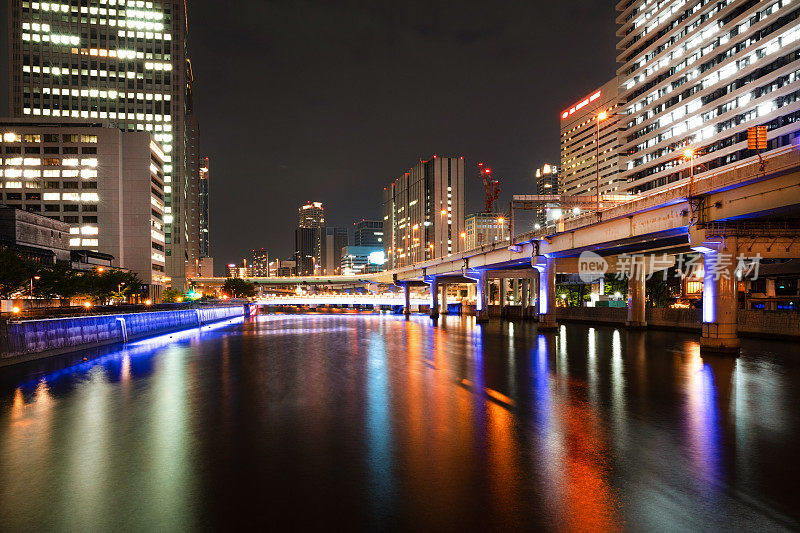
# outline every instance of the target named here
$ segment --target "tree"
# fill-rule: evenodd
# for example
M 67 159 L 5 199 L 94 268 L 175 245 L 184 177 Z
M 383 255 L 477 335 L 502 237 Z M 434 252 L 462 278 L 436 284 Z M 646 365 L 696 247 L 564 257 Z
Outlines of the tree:
M 136 293 L 141 289 L 142 282 L 136 273 L 115 269 L 106 269 L 102 272 L 93 271 L 87 272 L 91 285 L 89 288 L 89 295 L 96 300 L 103 302 L 107 302 L 113 297 L 126 297 Z
M 182 291 L 176 289 L 170 288 L 166 288 L 162 293 L 162 302 L 167 303 L 171 303 L 176 302 L 183 299 L 185 295 Z
M 80 279 L 80 273 L 73 271 L 67 263 L 56 263 L 54 265 L 41 269 L 39 273 L 40 279 L 35 281 L 34 286 L 34 295 L 38 297 L 50 299 L 56 297 L 69 298 L 82 295 L 84 284 Z
M 239 297 L 244 298 L 255 296 L 255 285 L 240 278 L 228 278 L 225 282 L 222 288 L 224 293 L 233 298 Z
M 40 267 L 36 263 L 22 259 L 12 249 L 2 248 L 0 251 L 0 297 L 7 298 L 24 289 L 30 283 L 30 279 L 39 274 Z

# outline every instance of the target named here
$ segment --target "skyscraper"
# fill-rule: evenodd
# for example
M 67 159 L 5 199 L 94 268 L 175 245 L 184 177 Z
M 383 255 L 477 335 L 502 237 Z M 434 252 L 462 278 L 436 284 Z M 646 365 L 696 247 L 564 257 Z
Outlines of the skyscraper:
M 302 276 L 315 275 L 319 266 L 319 260 L 321 256 L 321 241 L 320 228 L 312 227 L 300 227 L 295 230 L 295 258 L 297 275 Z
M 354 246 L 376 246 L 383 247 L 383 221 L 377 220 L 367 220 L 363 219 L 355 223 L 354 240 Z
M 166 214 L 164 218 L 166 269 L 174 286 L 183 287 L 189 252 L 196 248 L 196 210 L 189 206 L 197 194 L 197 145 L 198 127 L 192 116 L 192 77 L 187 42 L 186 1 L 95 0 L 89 1 L 36 2 L 9 0 L 9 108 L 12 116 L 74 117 L 106 120 L 122 130 L 150 132 L 165 152 L 164 174 Z
M 693 148 L 695 173 L 729 165 L 757 155 L 747 148 L 747 127 L 763 125 L 768 129 L 768 151 L 797 142 L 800 113 L 800 7 L 796 2 L 727 0 L 719 2 L 672 0 L 657 2 L 642 0 L 624 0 L 617 3 L 619 27 L 618 58 L 621 88 L 620 107 L 627 128 L 622 137 L 622 158 L 621 175 L 627 182 L 624 187 L 631 192 L 649 191 L 688 177 L 690 169 L 682 154 L 686 148 Z
M 309 201 L 298 209 L 298 227 L 295 232 L 295 256 L 297 275 L 313 275 L 322 269 L 322 234 L 319 229 L 324 227 L 325 220 L 323 202 L 313 202 Z
M 536 184 L 536 190 L 538 195 L 557 195 L 562 194 L 563 185 L 561 172 L 558 166 L 546 163 L 541 168 L 537 168 L 535 172 Z M 536 214 L 535 216 L 536 222 L 542 225 L 546 224 L 547 218 L 547 208 L 550 207 L 556 208 L 560 206 L 559 202 L 549 202 L 536 208 Z
M 348 235 L 347 228 L 333 227 L 320 228 L 321 240 L 321 254 L 319 263 L 321 266 L 321 274 L 333 275 L 340 274 L 342 252 L 343 248 L 348 247 Z
M 434 157 L 430 160 L 423 160 L 416 164 L 384 190 L 383 197 L 384 227 L 384 247 L 388 264 L 387 268 L 392 269 L 433 258 L 445 257 L 463 249 L 461 234 L 464 230 L 464 157 Z
M 269 252 L 263 248 L 252 250 L 252 263 L 250 269 L 251 275 L 254 277 L 269 277 Z
M 205 157 L 201 161 L 202 166 L 200 168 L 198 188 L 199 212 L 199 231 L 200 257 L 203 258 L 211 257 L 210 222 L 210 161 L 209 157 Z
M 579 195 L 596 195 L 599 176 L 601 194 L 617 194 L 623 180 L 619 174 L 619 134 L 620 130 L 619 101 L 619 79 L 615 77 L 598 89 L 561 113 L 561 133 L 560 137 L 561 165 L 561 185 L 559 193 L 572 196 Z
M 325 221 L 324 214 L 324 208 L 321 202 L 315 202 L 309 201 L 298 209 L 298 228 L 316 228 L 324 226 Z

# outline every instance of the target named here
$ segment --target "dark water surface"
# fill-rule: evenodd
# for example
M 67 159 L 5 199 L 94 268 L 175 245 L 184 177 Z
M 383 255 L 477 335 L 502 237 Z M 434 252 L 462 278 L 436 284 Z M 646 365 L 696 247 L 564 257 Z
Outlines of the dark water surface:
M 385 315 L 277 315 L 135 343 L 59 371 L 54 360 L 0 370 L 0 528 L 4 530 L 179 530 L 293 526 L 338 530 L 340 525 L 371 529 L 513 529 L 758 530 L 797 529 L 800 516 L 800 351 L 796 343 L 744 339 L 741 358 L 701 358 L 696 335 L 569 325 L 552 334 L 538 334 L 534 324 L 517 322 L 476 326 L 470 318 L 448 317 L 435 325 L 428 318 Z

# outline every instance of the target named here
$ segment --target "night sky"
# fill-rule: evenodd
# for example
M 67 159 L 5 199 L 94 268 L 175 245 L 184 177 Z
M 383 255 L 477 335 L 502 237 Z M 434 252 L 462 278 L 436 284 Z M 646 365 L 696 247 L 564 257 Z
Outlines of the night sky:
M 323 201 L 329 224 L 350 227 L 356 219 L 380 217 L 382 188 L 418 160 L 435 154 L 466 157 L 467 213 L 482 209 L 483 195 L 475 164 L 482 159 L 493 167 L 502 184 L 501 204 L 506 206 L 511 194 L 534 193 L 533 171 L 544 162 L 559 162 L 559 112 L 609 80 L 616 72 L 614 2 L 603 0 L 401 2 L 395 1 L 208 1 L 190 1 L 190 42 L 203 152 L 211 158 L 212 194 L 212 245 L 217 273 L 221 275 L 225 263 L 238 261 L 254 247 L 266 247 L 272 257 L 289 258 L 294 249 L 293 236 L 298 206 L 308 200 Z M 7 115 L 7 67 L 3 64 L 0 101 Z

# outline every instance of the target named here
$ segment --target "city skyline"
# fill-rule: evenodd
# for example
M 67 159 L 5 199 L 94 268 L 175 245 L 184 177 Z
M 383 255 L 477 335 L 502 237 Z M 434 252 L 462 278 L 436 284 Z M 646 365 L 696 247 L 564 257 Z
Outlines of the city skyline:
M 309 189 L 327 206 L 332 225 L 349 227 L 355 219 L 380 217 L 381 189 L 401 169 L 435 151 L 465 155 L 466 213 L 479 212 L 483 197 L 475 166 L 479 160 L 490 160 L 505 184 L 501 202 L 507 202 L 510 191 L 533 192 L 533 173 L 542 161 L 558 160 L 559 111 L 606 80 L 615 68 L 614 6 L 603 1 L 585 1 L 576 6 L 503 4 L 487 7 L 465 2 L 446 30 L 418 19 L 419 10 L 442 15 L 448 10 L 411 2 L 389 8 L 379 6 L 359 7 L 359 18 L 328 6 L 314 5 L 301 14 L 299 7 L 270 4 L 249 6 L 253 16 L 239 17 L 236 12 L 218 11 L 216 3 L 194 2 L 189 7 L 189 41 L 195 85 L 194 106 L 201 125 L 200 155 L 213 159 L 211 251 L 219 274 L 226 264 L 244 258 L 255 245 L 268 247 L 275 257 L 289 258 L 293 251 L 294 209 L 307 199 Z M 397 91 L 396 76 L 429 75 L 438 95 L 431 99 L 420 91 Z M 559 35 L 555 28 L 568 21 L 582 39 L 562 43 L 560 54 L 542 55 L 537 50 Z M 254 92 L 258 92 L 258 106 L 247 106 L 246 117 L 234 111 Z M 249 224 L 245 214 L 268 213 L 268 224 Z M 246 72 L 247 85 L 232 91 L 227 81 Z M 374 45 L 369 53 L 360 53 L 364 32 Z M 385 121 L 394 125 L 390 135 L 378 134 L 377 127 Z M 412 123 L 429 115 L 425 130 L 412 127 Z M 426 53 L 435 53 L 437 66 L 433 72 Z M 276 183 L 284 189 L 280 195 L 266 193 Z M 299 75 L 289 75 L 299 62 L 305 65 Z M 2 90 L 7 91 L 6 69 L 2 69 Z M 7 96 L 0 92 L 0 103 L 5 109 Z M 337 32 L 324 29 L 329 21 Z
M 800 319 L 800 1 L 778 0 L 591 0 L 515 2 L 212 2 L 208 0 L 7 0 L 8 115 L 0 124 L 0 474 L 23 488 L 0 492 L 0 521 L 8 531 L 227 531 L 232 529 L 460 531 L 800 531 L 800 508 L 796 504 Z

